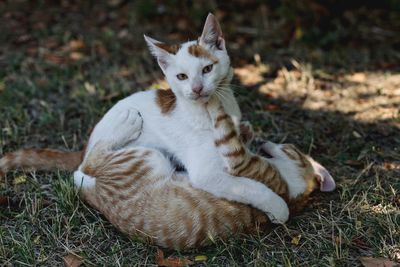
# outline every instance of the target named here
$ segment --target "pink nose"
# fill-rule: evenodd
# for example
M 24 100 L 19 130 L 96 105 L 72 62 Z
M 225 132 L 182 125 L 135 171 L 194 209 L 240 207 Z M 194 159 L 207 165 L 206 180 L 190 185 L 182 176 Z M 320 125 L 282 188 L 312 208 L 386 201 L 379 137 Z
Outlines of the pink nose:
M 199 95 L 202 91 L 203 90 L 203 86 L 195 86 L 197 87 L 193 87 L 192 90 L 194 93 Z

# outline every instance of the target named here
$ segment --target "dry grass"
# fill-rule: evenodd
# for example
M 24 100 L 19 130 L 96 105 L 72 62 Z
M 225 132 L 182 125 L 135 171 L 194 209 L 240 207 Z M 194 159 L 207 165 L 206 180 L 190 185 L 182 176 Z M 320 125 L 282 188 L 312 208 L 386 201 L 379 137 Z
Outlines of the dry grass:
M 285 226 L 275 228 L 270 234 L 256 236 L 236 236 L 225 242 L 218 241 L 207 249 L 182 252 L 171 251 L 167 254 L 194 256 L 207 255 L 207 261 L 197 265 L 224 266 L 358 266 L 360 256 L 380 256 L 400 261 L 400 145 L 399 128 L 400 89 L 398 36 L 392 34 L 399 28 L 396 12 L 386 16 L 377 11 L 355 10 L 348 14 L 350 26 L 341 26 L 318 39 L 317 47 L 306 42 L 309 35 L 298 41 L 299 30 L 287 43 L 292 30 L 280 11 L 266 9 L 256 1 L 251 1 L 250 8 L 240 7 L 241 0 L 234 4 L 219 7 L 217 14 L 224 15 L 223 25 L 237 74 L 234 88 L 245 117 L 254 124 L 259 139 L 294 143 L 311 154 L 331 170 L 338 183 L 338 190 L 329 194 L 315 194 L 308 209 Z M 216 8 L 210 0 L 204 10 L 195 5 L 183 12 L 181 17 L 167 4 L 166 13 L 155 16 L 145 6 L 117 1 L 96 5 L 69 3 L 55 4 L 39 1 L 34 3 L 21 1 L 13 4 L 0 4 L 1 25 L 7 25 L 0 37 L 0 154 L 23 147 L 49 147 L 77 150 L 84 144 L 91 128 L 106 110 L 118 100 L 161 79 L 161 75 L 145 48 L 141 37 L 143 32 L 170 40 L 186 40 L 188 32 L 200 29 L 201 21 L 209 8 Z M 156 248 L 122 235 L 98 213 L 81 202 L 73 188 L 69 173 L 27 173 L 15 172 L 8 175 L 1 187 L 0 196 L 9 198 L 11 205 L 0 205 L 0 266 L 29 266 L 33 265 L 60 266 L 63 256 L 72 253 L 82 256 L 85 265 L 153 265 Z M 148 18 L 138 12 L 150 12 Z M 340 36 L 332 41 L 332 33 Z

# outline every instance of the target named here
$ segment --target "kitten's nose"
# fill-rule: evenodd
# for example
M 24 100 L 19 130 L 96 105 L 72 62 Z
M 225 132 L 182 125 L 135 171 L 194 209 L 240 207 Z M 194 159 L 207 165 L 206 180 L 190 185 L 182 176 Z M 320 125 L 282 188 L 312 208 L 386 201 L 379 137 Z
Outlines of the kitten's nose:
M 204 86 L 194 86 L 196 87 L 192 87 L 192 91 L 196 94 L 200 95 L 201 91 L 202 93 L 203 87 Z

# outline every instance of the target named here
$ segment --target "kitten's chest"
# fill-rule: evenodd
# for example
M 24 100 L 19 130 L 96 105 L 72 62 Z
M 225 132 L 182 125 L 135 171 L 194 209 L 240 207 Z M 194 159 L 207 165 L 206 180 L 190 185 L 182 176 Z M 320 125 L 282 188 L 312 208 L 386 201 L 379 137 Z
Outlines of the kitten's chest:
M 185 116 L 185 114 L 166 114 L 168 115 L 146 113 L 142 112 L 143 122 L 143 130 L 139 139 L 134 142 L 135 143 L 141 145 L 149 146 L 165 150 L 174 154 L 180 151 L 190 149 L 199 145 L 212 144 L 213 136 L 211 129 L 211 119 L 207 116 Z
M 211 130 L 211 121 L 207 118 L 202 117 L 193 117 L 189 119 L 185 118 L 177 118 L 172 125 L 168 125 L 165 129 L 166 136 L 168 139 L 168 143 L 175 147 L 179 149 L 184 149 L 184 150 L 203 145 L 212 145 L 213 136 L 213 132 Z

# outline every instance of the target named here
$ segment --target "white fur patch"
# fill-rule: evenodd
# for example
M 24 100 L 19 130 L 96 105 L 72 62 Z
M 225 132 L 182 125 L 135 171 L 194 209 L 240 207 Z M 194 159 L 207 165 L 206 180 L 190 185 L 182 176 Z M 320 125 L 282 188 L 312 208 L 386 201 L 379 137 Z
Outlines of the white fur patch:
M 301 194 L 305 192 L 306 188 L 306 183 L 304 179 L 301 175 L 297 163 L 292 160 L 281 150 L 281 146 L 268 141 L 265 145 L 274 157 L 275 158 L 267 158 L 267 160 L 277 168 L 280 173 L 282 177 L 286 182 L 288 186 L 289 192 L 289 197 L 294 198 Z
M 89 188 L 94 187 L 96 183 L 96 179 L 95 178 L 85 174 L 82 171 L 78 170 L 74 172 L 74 183 L 78 188 L 82 187 L 85 188 Z

